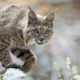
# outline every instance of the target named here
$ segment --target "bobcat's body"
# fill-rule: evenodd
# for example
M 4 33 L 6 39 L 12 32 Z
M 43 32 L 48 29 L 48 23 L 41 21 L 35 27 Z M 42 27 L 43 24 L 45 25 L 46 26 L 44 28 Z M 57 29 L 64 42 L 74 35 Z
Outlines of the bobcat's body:
M 50 38 L 52 36 L 53 30 L 52 31 L 53 23 L 53 14 L 52 16 L 51 14 L 52 18 L 50 16 L 49 21 L 52 22 L 48 24 L 48 20 L 46 18 L 46 21 L 42 18 L 37 19 L 37 18 L 34 12 L 30 9 L 30 11 L 27 11 L 26 9 L 15 6 L 12 5 L 7 8 L 0 11 L 0 61 L 3 66 L 7 68 L 11 67 L 16 68 L 14 67 L 18 67 L 22 70 L 26 72 L 30 70 L 35 62 L 36 62 L 36 58 L 34 53 L 30 51 L 28 44 L 30 40 L 34 40 L 39 44 L 43 44 L 47 42 Z M 44 36 L 45 33 L 45 38 Z

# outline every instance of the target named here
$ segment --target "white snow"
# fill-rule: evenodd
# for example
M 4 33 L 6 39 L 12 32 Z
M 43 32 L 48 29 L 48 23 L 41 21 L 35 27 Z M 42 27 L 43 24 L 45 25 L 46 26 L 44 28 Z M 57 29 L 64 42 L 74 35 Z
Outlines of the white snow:
M 27 75 L 18 69 L 14 69 L 10 68 L 10 70 L 9 68 L 3 76 L 3 80 L 15 80 L 20 77 L 25 77 Z

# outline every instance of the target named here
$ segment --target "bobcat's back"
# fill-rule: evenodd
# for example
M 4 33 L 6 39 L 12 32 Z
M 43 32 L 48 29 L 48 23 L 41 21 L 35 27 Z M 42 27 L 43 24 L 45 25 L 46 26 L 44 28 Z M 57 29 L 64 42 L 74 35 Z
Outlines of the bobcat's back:
M 4 7 L 1 11 L 0 9 L 0 27 L 21 27 L 23 25 L 21 24 L 20 24 L 23 19 L 28 16 L 28 11 L 24 8 L 19 7 L 14 5 L 10 5 L 12 6 L 9 6 L 5 8 Z

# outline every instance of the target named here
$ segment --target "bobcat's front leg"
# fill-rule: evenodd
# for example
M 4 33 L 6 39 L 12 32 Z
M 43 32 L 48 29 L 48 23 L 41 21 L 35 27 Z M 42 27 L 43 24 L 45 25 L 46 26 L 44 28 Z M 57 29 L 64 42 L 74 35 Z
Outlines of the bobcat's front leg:
M 7 65 L 6 68 L 20 68 L 20 65 L 18 65 L 14 63 L 11 63 Z
M 20 54 L 21 51 L 20 50 L 16 48 L 12 48 L 10 51 L 10 56 L 12 60 L 12 63 L 10 63 L 5 67 L 8 68 L 19 68 L 24 64 L 24 60 L 23 62 L 20 58 L 16 57 Z
M 12 52 L 16 57 L 24 62 L 25 63 L 21 66 L 13 64 L 15 65 L 13 65 L 7 66 L 9 67 L 18 68 L 25 72 L 27 72 L 31 70 L 33 66 L 36 62 L 36 57 L 34 53 L 33 53 L 28 49 L 14 48 L 12 51 Z
M 28 49 L 26 50 L 22 51 L 26 54 L 20 58 L 26 62 L 24 64 L 21 68 L 21 70 L 25 72 L 26 72 L 30 71 L 33 67 L 37 60 L 36 55 Z
M 12 61 L 12 60 L 9 54 L 9 51 L 6 49 L 2 51 L 0 51 L 0 73 L 4 73 L 6 70 L 7 65 L 13 62 Z

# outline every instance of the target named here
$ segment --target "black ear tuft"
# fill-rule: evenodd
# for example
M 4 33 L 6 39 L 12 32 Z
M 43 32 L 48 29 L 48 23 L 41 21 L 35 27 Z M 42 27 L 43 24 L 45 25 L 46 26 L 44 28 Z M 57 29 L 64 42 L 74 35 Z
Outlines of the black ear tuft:
M 28 10 L 31 11 L 32 11 L 31 7 L 29 6 L 28 5 Z
M 31 11 L 32 10 L 30 6 L 28 6 L 28 9 Z

